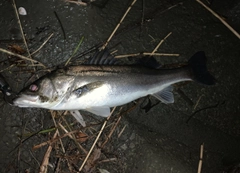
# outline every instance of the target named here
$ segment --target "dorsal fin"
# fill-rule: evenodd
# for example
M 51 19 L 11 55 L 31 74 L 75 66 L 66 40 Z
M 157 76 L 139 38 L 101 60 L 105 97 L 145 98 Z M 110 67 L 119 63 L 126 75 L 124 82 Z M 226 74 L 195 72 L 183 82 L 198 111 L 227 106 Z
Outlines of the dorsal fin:
M 90 58 L 90 61 L 86 64 L 91 65 L 113 65 L 117 63 L 117 61 L 114 57 L 114 56 L 110 54 L 109 50 L 106 48 L 102 50 L 101 51 L 97 50 L 94 55 Z
M 138 63 L 146 67 L 157 69 L 159 69 L 163 66 L 152 56 L 142 56 L 142 57 L 138 59 Z
M 128 57 L 128 60 L 135 62 L 133 63 L 136 64 L 149 68 L 155 69 L 159 69 L 163 66 L 154 58 L 156 57 L 150 56 L 145 56 L 142 54 L 138 55 L 140 56 L 134 57 Z

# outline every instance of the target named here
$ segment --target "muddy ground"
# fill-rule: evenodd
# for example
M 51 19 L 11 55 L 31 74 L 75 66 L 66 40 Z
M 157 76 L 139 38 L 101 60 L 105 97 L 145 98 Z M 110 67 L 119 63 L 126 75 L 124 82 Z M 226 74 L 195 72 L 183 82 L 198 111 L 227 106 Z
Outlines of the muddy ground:
M 202 172 L 207 173 L 229 172 L 235 168 L 235 172 L 240 172 L 240 110 L 239 101 L 240 95 L 239 88 L 240 40 L 225 27 L 221 22 L 195 1 L 187 0 L 180 1 L 156 0 L 147 1 L 137 1 L 111 41 L 108 47 L 117 50 L 116 55 L 143 52 L 151 52 L 162 38 L 163 39 L 169 32 L 173 32 L 164 42 L 157 52 L 164 53 L 179 53 L 180 57 L 157 57 L 158 61 L 164 64 L 185 62 L 197 51 L 204 50 L 208 58 L 208 67 L 217 80 L 217 85 L 209 87 L 191 83 L 174 89 L 175 103 L 170 105 L 159 103 L 146 113 L 139 104 L 133 111 L 123 115 L 112 137 L 102 152 L 105 158 L 115 158 L 111 161 L 101 162 L 96 163 L 93 172 L 99 172 L 99 169 L 104 169 L 110 172 L 137 172 L 141 173 L 152 172 L 161 172 L 188 173 L 197 172 L 200 149 L 200 145 L 204 143 L 204 151 Z M 34 1 L 26 0 L 16 0 L 17 7 L 25 7 L 28 15 L 20 17 L 27 40 L 30 51 L 36 50 L 51 33 L 55 34 L 40 51 L 34 55 L 35 59 L 50 67 L 60 66 L 69 58 L 83 36 L 84 40 L 77 53 L 78 55 L 106 40 L 113 30 L 131 2 L 127 0 L 99 0 L 85 7 L 67 3 L 59 0 Z M 20 143 L 21 136 L 27 132 L 35 132 L 55 126 L 54 125 L 49 111 L 40 109 L 22 109 L 6 104 L 1 93 L 0 106 L 0 166 L 1 172 L 38 172 L 43 156 L 46 151 L 46 146 L 33 151 L 31 147 L 49 139 L 54 133 L 38 134 Z M 10 1 L 2 0 L 0 4 L 0 30 L 0 47 L 6 49 L 14 43 L 23 47 L 21 35 L 14 10 Z M 237 0 L 230 3 L 223 1 L 212 1 L 211 8 L 226 19 L 236 30 L 240 33 L 240 4 Z M 2 73 L 12 87 L 15 92 L 23 88 L 26 82 L 33 73 L 27 68 L 18 66 L 5 70 Z M 8 55 L 1 53 L 0 67 L 1 71 L 13 64 Z M 54 172 L 56 165 L 54 160 L 50 160 L 48 172 Z M 158 102 L 154 98 L 150 98 L 152 103 Z M 64 32 L 61 27 L 55 13 L 61 22 Z M 88 54 L 78 60 L 91 56 Z M 133 103 L 122 108 L 129 108 Z M 124 127 L 123 135 L 119 135 Z M 174 8 L 167 9 L 177 4 Z M 68 169 L 63 169 L 66 173 Z

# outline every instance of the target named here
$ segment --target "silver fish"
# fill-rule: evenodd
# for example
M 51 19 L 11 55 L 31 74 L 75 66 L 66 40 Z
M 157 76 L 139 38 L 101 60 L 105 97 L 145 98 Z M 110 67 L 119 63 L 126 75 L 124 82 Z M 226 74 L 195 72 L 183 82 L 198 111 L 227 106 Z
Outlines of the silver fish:
M 110 113 L 110 108 L 113 107 L 123 105 L 137 99 L 148 95 L 152 95 L 164 103 L 173 103 L 174 101 L 172 84 L 184 81 L 196 81 L 203 84 L 212 85 L 216 82 L 214 78 L 208 71 L 206 65 L 206 58 L 204 52 L 197 52 L 189 61 L 189 65 L 183 67 L 172 69 L 153 69 L 138 65 L 130 65 L 126 66 L 118 65 L 93 65 L 71 66 L 65 69 L 59 69 L 44 76 L 19 93 L 18 97 L 13 102 L 15 106 L 24 107 L 34 107 L 55 110 L 71 110 L 72 112 L 76 110 L 85 110 L 100 116 L 107 117 Z M 75 115 L 76 118 L 80 115 Z

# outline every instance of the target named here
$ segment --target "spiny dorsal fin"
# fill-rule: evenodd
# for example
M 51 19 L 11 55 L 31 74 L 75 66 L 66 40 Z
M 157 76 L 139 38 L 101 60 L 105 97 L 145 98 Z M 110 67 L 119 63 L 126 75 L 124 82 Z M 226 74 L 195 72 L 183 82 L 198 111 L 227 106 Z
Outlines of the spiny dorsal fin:
M 90 65 L 113 65 L 117 63 L 118 62 L 114 57 L 114 56 L 110 54 L 109 50 L 106 48 L 100 51 L 98 49 L 93 56 L 87 64 Z
M 153 94 L 153 96 L 160 100 L 161 101 L 166 104 L 173 103 L 174 103 L 174 97 L 172 91 L 173 91 L 173 87 L 171 85 L 158 92 Z

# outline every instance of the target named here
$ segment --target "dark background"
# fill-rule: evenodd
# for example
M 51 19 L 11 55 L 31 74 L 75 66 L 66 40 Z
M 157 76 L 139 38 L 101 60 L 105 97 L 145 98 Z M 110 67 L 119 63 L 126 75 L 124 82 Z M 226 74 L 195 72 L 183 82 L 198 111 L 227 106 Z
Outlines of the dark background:
M 164 53 L 179 53 L 180 57 L 156 57 L 162 64 L 186 62 L 194 53 L 200 50 L 204 50 L 208 58 L 208 66 L 211 72 L 216 78 L 218 82 L 215 86 L 208 87 L 192 83 L 180 88 L 195 105 L 201 96 L 201 99 L 196 109 L 191 105 L 190 106 L 175 88 L 175 103 L 170 105 L 159 104 L 146 113 L 139 107 L 122 119 L 121 126 L 127 125 L 124 135 L 117 142 L 112 144 L 116 150 L 116 154 L 122 165 L 121 169 L 115 169 L 114 165 L 107 168 L 109 172 L 170 172 L 187 173 L 197 172 L 200 146 L 204 142 L 204 154 L 202 172 L 206 173 L 229 172 L 234 169 L 239 171 L 240 157 L 240 108 L 239 101 L 240 95 L 239 88 L 240 42 L 238 38 L 232 33 L 215 17 L 195 1 L 187 0 L 180 1 L 158 0 L 139 1 L 135 4 L 117 32 L 116 36 L 111 41 L 109 47 L 114 47 L 118 50 L 117 54 L 123 54 L 143 52 L 151 52 L 162 38 L 172 31 L 172 35 L 162 44 L 158 51 Z M 20 17 L 30 50 L 33 51 L 40 46 L 50 33 L 54 33 L 53 37 L 34 58 L 52 68 L 65 62 L 72 53 L 83 35 L 85 40 L 77 53 L 85 52 L 91 47 L 106 40 L 131 2 L 127 0 L 114 0 L 102 1 L 98 0 L 86 7 L 69 4 L 59 0 L 52 1 L 16 0 L 17 7 L 25 7 L 28 14 Z M 13 167 L 16 163 L 17 153 L 14 149 L 19 143 L 19 136 L 22 132 L 22 126 L 27 123 L 33 129 L 37 130 L 45 127 L 49 127 L 52 122 L 48 111 L 40 109 L 22 109 L 11 106 L 5 103 L 1 94 L 0 121 L 0 166 L 3 172 L 13 172 L 30 168 L 32 172 L 37 172 L 38 166 L 34 160 L 32 154 L 40 160 L 46 149 L 41 149 L 31 154 L 31 147 L 43 139 L 41 138 L 26 141 L 23 145 L 21 167 Z M 21 40 L 21 35 L 11 2 L 2 0 L 0 4 L 0 47 L 7 49 L 12 39 Z M 236 31 L 240 32 L 240 2 L 236 0 L 231 1 L 217 0 L 212 0 L 208 6 L 225 19 Z M 24 72 L 17 68 L 1 72 L 15 91 L 19 91 L 32 73 Z M 1 53 L 1 60 L 0 69 L 6 68 L 9 64 L 4 62 L 9 56 Z M 66 34 L 66 39 L 55 16 L 54 11 L 58 14 Z M 144 6 L 144 24 L 140 25 L 142 17 L 142 10 Z M 195 111 L 203 109 L 197 113 L 186 123 L 188 119 Z M 181 2 L 183 2 L 170 10 L 168 8 Z

